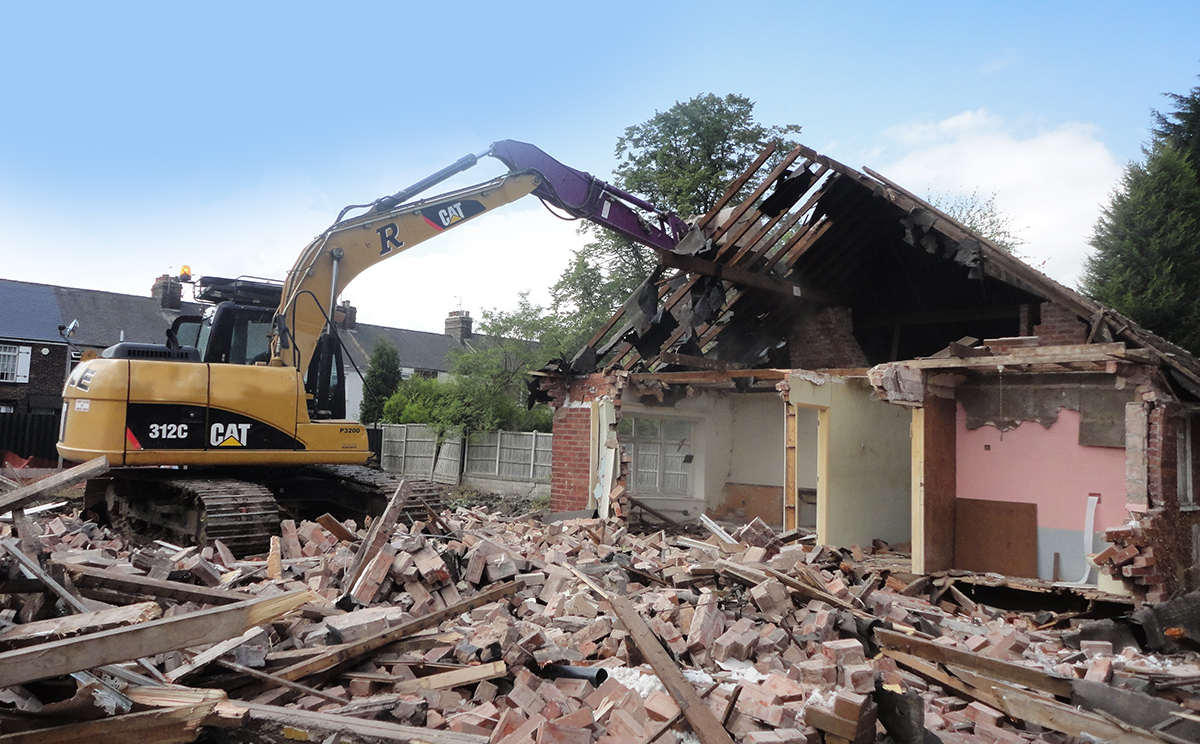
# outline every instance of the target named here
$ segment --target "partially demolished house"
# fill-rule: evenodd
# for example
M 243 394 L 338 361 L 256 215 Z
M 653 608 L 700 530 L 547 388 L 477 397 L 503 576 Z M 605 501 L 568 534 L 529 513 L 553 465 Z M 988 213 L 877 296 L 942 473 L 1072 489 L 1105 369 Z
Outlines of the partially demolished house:
M 856 170 L 800 146 L 767 171 L 773 153 L 765 152 L 674 252 L 660 254 L 660 266 L 568 367 L 546 371 L 540 386 L 556 407 L 552 508 L 643 509 L 649 519 L 694 519 L 704 514 L 745 522 L 757 517 L 782 528 L 813 527 L 820 542 L 839 546 L 910 543 L 915 573 L 956 568 L 1095 584 L 1097 558 L 1115 578 L 1099 577 L 1106 587 L 1131 589 L 1151 601 L 1195 583 L 1200 527 L 1194 489 L 1200 362 L 1185 351 L 1052 280 L 878 173 Z M 1105 551 L 1104 532 L 1134 522 L 1129 541 Z

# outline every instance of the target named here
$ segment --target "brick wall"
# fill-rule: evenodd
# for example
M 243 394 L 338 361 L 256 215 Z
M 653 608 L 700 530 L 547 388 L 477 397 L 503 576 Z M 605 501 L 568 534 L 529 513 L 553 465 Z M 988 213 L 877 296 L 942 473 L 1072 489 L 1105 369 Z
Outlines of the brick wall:
M 1143 393 L 1143 400 L 1126 406 L 1127 502 L 1135 516 L 1141 515 L 1140 523 L 1144 541 L 1143 554 L 1152 558 L 1158 570 L 1151 576 L 1141 577 L 1139 584 L 1133 587 L 1139 599 L 1156 603 L 1197 586 L 1197 568 L 1194 564 L 1193 525 L 1200 523 L 1200 511 L 1180 509 L 1178 488 L 1179 468 L 1187 466 L 1178 462 L 1179 427 L 1184 420 L 1179 417 L 1179 404 L 1163 391 L 1152 389 Z
M 812 369 L 853 368 L 870 366 L 853 333 L 852 309 L 848 307 L 827 307 L 804 315 L 792 326 L 788 339 L 790 363 L 793 368 Z
M 600 374 L 595 374 L 572 381 L 565 385 L 560 381 L 547 381 L 542 388 L 551 395 L 551 404 L 554 408 L 551 478 L 551 510 L 556 512 L 586 509 L 589 497 L 589 485 L 591 478 L 591 402 L 607 395 L 619 401 L 619 389 L 613 380 Z
M 1033 334 L 1039 338 L 1042 345 L 1070 345 L 1086 343 L 1089 331 L 1088 325 L 1073 312 L 1062 306 L 1051 302 L 1043 302 L 1040 309 L 1040 323 L 1033 327 Z
M 61 393 L 65 378 L 67 348 L 62 345 L 33 342 L 17 342 L 8 341 L 4 343 L 31 347 L 29 381 L 24 383 L 0 383 L 0 402 L 14 406 L 15 413 L 28 413 L 34 411 L 48 411 L 57 412 L 61 406 Z M 49 354 L 42 355 L 42 348 L 49 349 Z
M 564 406 L 555 411 L 553 423 L 553 434 L 551 477 L 551 510 L 557 512 L 572 511 L 586 508 L 588 500 L 588 490 L 590 475 L 591 407 L 568 407 Z

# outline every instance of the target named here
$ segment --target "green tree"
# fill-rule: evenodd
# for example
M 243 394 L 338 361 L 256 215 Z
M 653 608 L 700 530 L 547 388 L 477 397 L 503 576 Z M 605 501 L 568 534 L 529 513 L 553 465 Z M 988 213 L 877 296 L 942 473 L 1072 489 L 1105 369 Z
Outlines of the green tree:
M 617 142 L 616 153 L 619 163 L 615 170 L 617 185 L 646 199 L 660 208 L 671 210 L 683 216 L 704 214 L 714 206 L 732 180 L 746 169 L 768 143 L 775 142 L 780 157 L 796 145 L 787 137 L 800 132 L 799 125 L 767 126 L 755 121 L 753 114 L 754 102 L 743 96 L 731 94 L 720 97 L 709 92 L 673 106 L 642 123 L 628 127 Z
M 560 327 L 546 309 L 532 303 L 524 291 L 514 311 L 484 311 L 477 335 L 467 340 L 466 346 L 450 352 L 451 380 L 413 378 L 401 382 L 383 407 L 382 416 L 386 423 L 420 423 L 433 425 L 441 429 L 456 428 L 468 431 L 519 430 L 550 431 L 551 413 L 544 405 L 529 411 L 526 404 L 528 394 L 526 373 L 541 367 L 565 348 Z
M 375 423 L 381 420 L 384 404 L 395 390 L 402 378 L 397 348 L 385 339 L 380 339 L 373 346 L 368 365 L 368 370 L 364 380 L 364 395 L 360 405 L 359 418 L 364 423 Z
M 1185 153 L 1161 141 L 1150 146 L 1144 163 L 1131 163 L 1126 169 L 1122 182 L 1103 212 L 1090 243 L 1096 252 L 1086 260 L 1082 290 L 1098 301 L 1126 315 L 1169 340 L 1191 350 L 1200 350 L 1200 255 L 1200 190 L 1196 170 Z
M 1144 149 L 1144 161 L 1130 163 L 1097 224 L 1090 242 L 1095 251 L 1086 261 L 1081 287 L 1087 295 L 1126 315 L 1173 342 L 1197 352 L 1200 348 L 1200 253 L 1200 88 L 1194 88 L 1187 96 L 1169 94 L 1177 109 L 1166 114 L 1156 112 L 1151 140 Z
M 723 97 L 707 93 L 679 103 L 641 123 L 628 127 L 616 144 L 615 185 L 640 196 L 659 208 L 685 216 L 704 214 L 715 205 L 731 181 L 743 172 L 770 142 L 776 144 L 775 162 L 797 144 L 788 137 L 801 131 L 799 125 L 770 126 L 754 121 L 754 101 L 732 93 Z M 571 262 L 552 288 L 553 305 L 549 312 L 557 322 L 573 331 L 561 334 L 576 345 L 566 353 L 574 353 L 651 272 L 658 262 L 653 250 L 587 222 L 579 229 L 592 240 L 573 254 Z

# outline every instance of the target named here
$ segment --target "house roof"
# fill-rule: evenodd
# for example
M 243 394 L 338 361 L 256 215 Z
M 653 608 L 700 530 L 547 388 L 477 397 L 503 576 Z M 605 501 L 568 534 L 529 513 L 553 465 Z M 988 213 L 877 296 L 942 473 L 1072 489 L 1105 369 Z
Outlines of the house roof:
M 123 339 L 130 342 L 161 343 L 165 340 L 165 331 L 180 314 L 197 314 L 202 306 L 185 302 L 180 310 L 165 310 L 157 299 L 110 292 L 0 279 L 0 337 L 25 340 L 63 342 L 57 327 L 78 319 L 79 325 L 71 342 L 80 347 L 105 348 Z
M 0 338 L 14 340 L 63 343 L 57 328 L 62 322 L 53 286 L 5 280 L 0 280 Z
M 1182 384 L 1200 398 L 1200 362 L 1184 350 L 1046 276 L 884 176 L 865 168 L 863 173 L 800 145 L 767 172 L 771 150 L 766 151 L 673 251 L 660 252 L 660 267 L 571 363 L 573 373 L 604 367 L 650 372 L 666 372 L 683 369 L 760 368 L 788 366 L 788 334 L 804 314 L 829 306 L 853 307 L 853 331 L 871 364 L 929 356 L 968 334 L 992 338 L 1017 335 L 1022 310 L 1049 300 L 1069 309 L 1091 327 L 1090 341 L 1123 340 L 1146 350 Z M 746 183 L 751 195 L 739 205 L 728 206 Z
M 465 348 L 462 343 L 450 335 L 394 328 L 369 324 L 357 323 L 353 330 L 344 330 L 339 333 L 350 357 L 361 371 L 365 372 L 372 351 L 376 343 L 382 340 L 389 342 L 397 349 L 401 367 L 424 370 L 450 371 L 448 355 L 452 349 Z M 467 344 L 477 343 L 481 337 L 468 339 Z
M 206 305 L 184 301 L 180 310 L 163 309 L 159 300 L 152 297 L 0 279 L 0 339 L 63 343 L 57 327 L 78 319 L 79 327 L 70 341 L 80 347 L 105 348 L 122 340 L 141 343 L 164 343 L 166 330 L 181 314 L 200 314 Z M 449 371 L 448 351 L 464 346 L 453 336 L 359 323 L 354 330 L 341 332 L 341 336 L 354 363 L 365 373 L 371 350 L 378 339 L 389 340 L 398 349 L 401 367 L 426 370 Z M 487 344 L 487 336 L 476 336 L 466 342 L 470 345 Z

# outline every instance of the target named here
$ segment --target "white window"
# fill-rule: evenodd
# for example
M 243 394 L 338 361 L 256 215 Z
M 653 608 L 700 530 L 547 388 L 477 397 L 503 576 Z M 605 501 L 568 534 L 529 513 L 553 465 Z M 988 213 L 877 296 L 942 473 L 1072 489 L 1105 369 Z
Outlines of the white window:
M 1200 412 L 1192 412 L 1177 418 L 1177 498 L 1180 506 L 1196 506 L 1195 491 L 1200 474 Z
M 28 383 L 29 371 L 32 347 L 0 344 L 0 382 Z
M 690 495 L 690 476 L 692 428 L 691 422 L 678 419 L 664 419 L 634 416 L 626 416 L 621 419 L 618 430 L 621 441 L 632 456 L 631 469 L 633 493 L 641 495 L 666 495 L 685 496 Z

